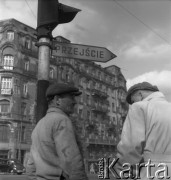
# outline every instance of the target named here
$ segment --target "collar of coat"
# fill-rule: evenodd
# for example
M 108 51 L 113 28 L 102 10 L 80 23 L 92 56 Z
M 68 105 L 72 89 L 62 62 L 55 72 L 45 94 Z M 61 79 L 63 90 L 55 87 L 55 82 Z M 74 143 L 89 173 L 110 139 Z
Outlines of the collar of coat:
M 155 92 L 151 94 L 150 95 L 143 99 L 143 101 L 149 101 L 155 99 L 161 99 L 165 100 L 165 97 L 163 93 L 159 92 Z
M 66 112 L 65 114 L 61 109 L 54 107 L 56 106 L 52 106 L 48 108 L 50 109 L 47 110 L 47 113 L 55 112 L 66 115 L 67 116 Z

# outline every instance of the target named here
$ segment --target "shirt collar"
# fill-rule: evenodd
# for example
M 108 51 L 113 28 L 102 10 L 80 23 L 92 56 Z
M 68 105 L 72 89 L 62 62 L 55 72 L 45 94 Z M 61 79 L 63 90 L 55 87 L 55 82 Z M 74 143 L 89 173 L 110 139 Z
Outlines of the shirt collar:
M 165 99 L 165 98 L 164 94 L 158 91 L 156 92 L 155 92 L 151 94 L 142 100 L 143 101 L 149 101 L 153 99 L 160 98 L 161 99 Z
M 47 113 L 54 112 L 55 112 L 66 115 L 62 110 L 56 107 L 52 106 L 53 107 L 49 107 L 47 111 Z

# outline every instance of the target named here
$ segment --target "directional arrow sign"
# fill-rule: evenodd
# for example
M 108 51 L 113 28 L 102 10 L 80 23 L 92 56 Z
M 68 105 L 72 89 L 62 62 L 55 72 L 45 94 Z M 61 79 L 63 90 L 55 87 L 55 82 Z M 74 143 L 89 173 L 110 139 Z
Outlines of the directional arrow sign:
M 62 43 L 55 41 L 53 41 L 52 50 L 52 55 L 54 56 L 63 57 L 79 59 L 95 61 L 100 62 L 106 62 L 116 57 L 116 55 L 114 54 L 106 48 L 93 46 L 85 45 L 76 44 L 68 43 Z

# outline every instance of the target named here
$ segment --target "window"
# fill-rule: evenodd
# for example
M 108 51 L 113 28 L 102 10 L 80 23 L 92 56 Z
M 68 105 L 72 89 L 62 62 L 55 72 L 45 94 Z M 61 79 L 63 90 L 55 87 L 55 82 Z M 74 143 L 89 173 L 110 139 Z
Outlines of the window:
M 83 110 L 81 109 L 79 109 L 79 117 L 83 118 L 82 117 L 83 113 Z
M 98 91 L 99 85 L 97 82 L 95 85 L 95 89 L 97 89 Z
M 50 73 L 49 71 L 50 74 L 49 75 L 52 80 L 54 77 L 54 69 L 52 68 L 50 68 Z
M 31 40 L 28 38 L 26 38 L 25 43 L 25 48 L 27 49 L 31 49 Z
M 102 87 L 102 91 L 105 93 L 107 93 L 107 87 L 103 85 Z
M 98 90 L 102 91 L 102 84 L 99 84 Z
M 69 58 L 65 58 L 66 63 L 70 63 L 70 59 Z
M 93 116 L 96 120 L 97 116 L 98 118 L 97 113 L 93 113 Z
M 90 105 L 91 103 L 90 95 L 87 94 L 87 104 Z
M 112 77 L 108 78 L 110 79 L 110 84 L 114 85 L 113 84 Z
M 14 40 L 14 32 L 12 31 L 8 31 L 7 34 L 7 39 L 10 41 Z
M 18 85 L 14 85 L 14 94 L 20 94 L 20 87 Z
M 3 63 L 3 67 L 4 69 L 13 70 L 14 61 L 14 57 L 11 55 L 5 55 L 4 58 Z
M 101 72 L 98 72 L 98 79 L 102 80 L 101 79 Z
M 12 84 L 12 78 L 8 78 L 4 77 L 3 79 L 2 77 L 1 84 L 1 94 L 9 94 L 10 95 L 11 94 Z
M 112 111 L 115 112 L 115 106 L 113 102 L 112 105 Z
M 9 128 L 7 126 L 1 126 L 0 129 L 0 140 L 1 142 L 4 141 L 8 141 L 8 138 L 6 138 L 9 134 Z M 8 157 L 8 151 L 10 150 L 0 150 L 0 158 L 5 159 L 9 158 Z M 5 137 L 5 140 L 4 139 L 3 137 Z M 4 127 L 4 129 L 2 128 Z
M 84 86 L 84 80 L 85 79 L 81 78 L 79 83 L 80 83 L 81 86 Z
M 105 73 L 104 75 L 104 81 L 106 81 L 106 79 L 107 75 Z
M 96 84 L 97 83 L 93 81 L 92 84 L 92 88 L 95 88 Z
M 66 82 L 70 82 L 70 79 L 69 72 L 66 72 Z
M 89 67 L 87 66 L 85 66 L 85 69 L 86 73 L 89 73 Z
M 96 70 L 94 69 L 92 69 L 92 76 L 95 76 L 96 72 Z
M 114 124 L 117 125 L 117 118 L 115 117 L 113 117 Z
M 0 112 L 3 113 L 9 113 L 10 111 L 10 102 L 7 100 L 1 100 L 0 103 Z
M 106 90 L 109 96 L 110 94 L 111 96 L 112 90 L 113 89 L 108 88 Z
M 91 81 L 88 81 L 87 84 L 87 88 L 90 89 L 91 87 Z
M 14 83 L 13 87 L 14 85 L 14 94 L 20 94 L 20 83 L 18 79 L 15 79 Z
M 24 84 L 23 91 L 24 94 L 27 94 L 27 84 Z
M 6 125 L 1 125 L 0 128 L 0 141 L 3 142 L 8 142 L 9 141 L 9 137 L 10 131 L 8 126 Z M 7 159 L 8 151 L 6 150 L 1 150 L 0 153 L 0 158 L 2 158 L 6 157 Z M 4 152 L 4 153 L 1 152 L 5 151 Z
M 113 90 L 114 99 L 115 98 L 117 98 L 117 90 Z
M 25 140 L 25 126 L 21 126 L 21 142 L 24 142 Z
M 87 111 L 87 119 L 90 120 L 90 111 Z
M 24 69 L 27 71 L 29 71 L 29 61 L 26 61 L 24 64 Z
M 26 114 L 26 104 L 27 103 L 23 102 L 21 104 L 21 113 L 24 117 Z
M 73 84 L 74 82 L 74 75 L 75 77 L 74 72 L 71 72 L 70 76 L 70 80 Z
M 2 89 L 11 89 L 12 87 L 12 78 L 4 77 L 3 79 L 2 77 L 1 88 Z
M 63 68 L 61 68 L 61 79 L 64 80 L 65 80 L 65 72 Z
M 83 103 L 83 96 L 81 94 L 80 99 L 80 103 Z

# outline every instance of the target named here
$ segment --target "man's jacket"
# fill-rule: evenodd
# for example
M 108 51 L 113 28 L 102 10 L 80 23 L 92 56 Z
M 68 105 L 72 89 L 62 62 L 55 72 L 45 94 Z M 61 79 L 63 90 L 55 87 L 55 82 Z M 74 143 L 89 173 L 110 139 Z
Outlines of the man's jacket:
M 155 164 L 155 167 L 150 167 L 151 169 L 150 175 L 156 177 L 157 175 L 164 176 L 164 171 L 160 173 L 156 171 L 163 168 L 164 164 L 161 164 L 160 163 L 165 163 L 167 166 L 169 175 L 171 176 L 171 103 L 166 101 L 164 95 L 160 92 L 154 92 L 142 101 L 133 104 L 130 108 L 124 124 L 121 136 L 121 140 L 118 145 L 118 152 L 117 156 L 119 159 L 118 170 L 123 170 L 123 164 L 126 163 L 133 165 L 144 162 L 146 164 L 149 159 Z M 141 169 L 141 179 L 147 179 L 147 167 Z M 160 164 L 160 168 L 158 166 Z M 134 168 L 135 171 L 135 165 Z
M 40 120 L 33 131 L 32 136 L 32 143 L 30 155 L 30 159 L 28 161 L 26 170 L 28 175 L 29 175 L 30 179 L 43 180 L 60 180 L 61 176 L 64 175 L 70 180 L 86 180 L 87 178 L 85 171 L 82 157 L 78 146 L 76 140 L 75 132 L 71 121 L 66 114 L 59 109 L 54 107 L 49 108 L 45 117 Z

